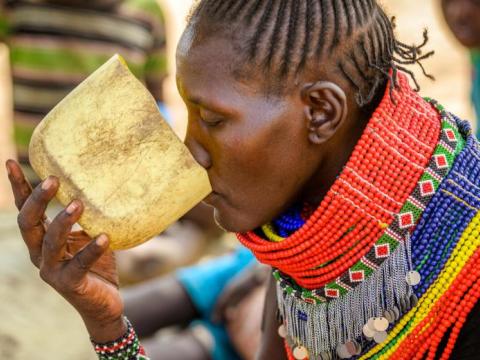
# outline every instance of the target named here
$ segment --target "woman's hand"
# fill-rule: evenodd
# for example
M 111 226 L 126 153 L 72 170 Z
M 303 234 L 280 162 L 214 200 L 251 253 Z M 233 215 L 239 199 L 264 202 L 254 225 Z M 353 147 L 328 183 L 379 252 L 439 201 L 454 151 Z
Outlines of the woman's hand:
M 118 289 L 118 281 L 113 253 L 108 249 L 108 238 L 103 234 L 93 241 L 85 232 L 71 232 L 72 227 L 79 219 L 84 208 L 80 201 L 74 200 L 50 222 L 47 218 L 45 212 L 49 202 L 53 199 L 59 187 L 59 180 L 50 176 L 33 190 L 16 162 L 9 160 L 6 165 L 15 199 L 16 206 L 19 210 L 18 221 L 20 231 L 29 251 L 31 261 L 40 271 L 40 277 L 66 299 L 81 315 L 92 339 L 100 343 L 114 340 L 122 336 L 126 330 L 123 318 L 123 304 Z

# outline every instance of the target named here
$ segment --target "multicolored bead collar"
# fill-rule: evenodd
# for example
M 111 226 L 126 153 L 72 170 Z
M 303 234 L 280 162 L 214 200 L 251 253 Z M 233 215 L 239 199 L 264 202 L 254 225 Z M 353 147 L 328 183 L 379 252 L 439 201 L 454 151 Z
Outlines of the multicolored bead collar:
M 397 248 L 400 242 L 404 241 L 413 231 L 427 205 L 431 201 L 441 182 L 445 178 L 462 143 L 461 138 L 454 120 L 448 116 L 442 116 L 442 130 L 440 136 L 440 140 L 435 148 L 434 153 L 414 189 L 394 219 L 367 254 L 363 257 L 346 272 L 321 288 L 312 290 L 301 289 L 278 270 L 274 269 L 274 276 L 285 291 L 301 298 L 306 302 L 319 303 L 339 298 L 363 282 L 377 270 L 390 256 Z
M 363 279 L 387 257 L 395 244 L 397 233 L 403 233 L 415 224 L 415 213 L 405 212 L 404 216 L 398 217 L 407 200 L 412 193 L 427 167 L 438 142 L 441 126 L 440 114 L 410 88 L 406 76 L 399 74 L 399 88 L 394 93 L 398 106 L 393 103 L 388 91 L 373 115 L 345 167 L 317 209 L 302 227 L 283 241 L 272 242 L 259 236 L 254 232 L 237 235 L 240 241 L 254 252 L 259 261 L 270 265 L 289 277 L 302 288 L 316 291 L 312 293 L 319 300 L 338 297 L 342 292 L 342 288 L 350 288 Z M 435 158 L 439 167 L 447 166 L 447 158 L 440 154 Z M 342 276 L 341 286 L 324 287 L 337 281 Z M 425 191 L 432 190 L 432 183 L 424 183 Z
M 264 229 L 265 239 L 253 233 L 238 235 L 240 241 L 253 250 L 261 261 L 274 266 L 278 285 L 278 304 L 283 323 L 278 332 L 286 339 L 290 359 L 328 359 L 347 358 L 412 359 L 417 355 L 436 354 L 441 340 L 452 327 L 442 359 L 447 359 L 451 353 L 460 329 L 473 306 L 480 296 L 480 219 L 477 214 L 480 206 L 480 149 L 467 124 L 458 120 L 433 101 L 426 102 L 409 88 L 405 77 L 400 75 L 401 90 L 395 93 L 399 105 L 393 106 L 386 95 L 372 118 L 350 160 L 325 199 L 306 223 L 295 211 L 278 219 Z M 336 216 L 340 219 L 332 224 L 327 222 Z M 455 324 L 455 315 L 464 320 Z

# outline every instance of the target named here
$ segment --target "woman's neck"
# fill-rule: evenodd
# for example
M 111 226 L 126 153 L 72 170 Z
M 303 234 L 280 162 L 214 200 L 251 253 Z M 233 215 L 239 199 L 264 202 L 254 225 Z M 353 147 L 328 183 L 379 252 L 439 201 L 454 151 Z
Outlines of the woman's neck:
M 347 124 L 331 142 L 327 145 L 329 149 L 325 152 L 325 156 L 317 170 L 307 183 L 299 197 L 299 203 L 306 203 L 311 205 L 316 208 L 323 199 L 343 169 L 365 129 L 373 113 L 381 102 L 385 87 L 379 89 L 379 93 L 370 104 L 363 108 L 355 104 L 349 107 L 351 108 Z

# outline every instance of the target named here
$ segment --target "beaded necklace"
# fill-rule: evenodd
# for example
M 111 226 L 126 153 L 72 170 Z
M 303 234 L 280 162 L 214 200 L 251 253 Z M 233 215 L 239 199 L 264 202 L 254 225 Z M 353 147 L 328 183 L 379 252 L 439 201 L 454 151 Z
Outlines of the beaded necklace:
M 415 292 L 420 298 L 418 305 L 405 315 L 393 329 L 384 343 L 376 346 L 361 359 L 434 359 L 439 345 L 444 336 L 450 331 L 447 345 L 440 359 L 447 359 L 451 354 L 460 331 L 468 315 L 480 297 L 480 217 L 479 213 L 480 205 L 480 151 L 478 143 L 471 134 L 470 127 L 465 123 L 460 123 L 462 133 L 468 134 L 467 145 L 457 158 L 451 171 L 425 212 L 425 219 L 420 222 L 412 238 L 412 245 L 418 254 L 414 259 L 414 265 L 424 276 L 421 283 L 415 287 Z M 435 242 L 443 237 L 444 246 Z
M 471 229 L 480 204 L 480 188 L 476 182 L 480 171 L 475 169 L 478 146 L 465 123 L 460 122 L 433 101 L 431 106 L 411 91 L 403 75 L 400 75 L 401 92 L 395 94 L 405 106 L 397 106 L 393 112 L 385 110 L 385 104 L 391 101 L 385 97 L 366 129 L 359 143 L 369 134 L 373 134 L 373 143 L 387 143 L 382 137 L 387 135 L 401 140 L 389 154 L 397 154 L 397 160 L 406 158 L 401 143 L 412 139 L 416 150 L 423 149 L 427 161 L 414 163 L 413 171 L 423 164 L 422 171 L 410 172 L 413 185 L 406 179 L 399 183 L 394 176 L 375 184 L 375 176 L 367 177 L 352 163 L 352 159 L 367 159 L 367 163 L 377 164 L 368 168 L 371 173 L 386 163 L 365 154 L 358 156 L 358 145 L 344 170 L 319 208 L 306 222 L 299 214 L 298 209 L 282 216 L 281 220 L 263 227 L 265 238 L 251 234 L 238 234 L 240 241 L 253 250 L 261 261 L 277 267 L 274 273 L 278 283 L 279 308 L 284 323 L 278 331 L 285 337 L 289 354 L 292 359 L 326 359 L 357 357 L 363 353 L 362 359 L 375 358 L 414 359 L 418 351 L 434 355 L 447 330 L 454 328 L 444 355 L 448 358 L 462 325 L 451 321 L 456 316 L 464 321 L 479 296 L 478 271 L 473 271 L 478 264 L 474 254 L 478 246 L 478 228 Z M 363 217 L 370 221 L 373 217 L 379 231 L 366 242 L 371 244 L 369 249 L 348 266 L 337 259 L 358 255 L 353 252 L 362 233 L 349 221 L 356 213 L 348 208 L 335 226 L 323 234 L 338 234 L 334 241 L 321 241 L 311 229 L 321 229 L 313 225 L 333 209 L 328 206 L 338 198 L 356 210 L 362 210 Z M 321 281 L 307 282 L 296 269 L 301 268 L 295 258 L 306 252 L 319 242 L 326 253 L 349 237 L 351 241 L 345 252 L 323 257 L 319 256 L 302 265 L 309 278 L 323 277 Z M 390 127 L 393 131 L 381 133 L 369 125 L 387 122 L 385 116 L 395 116 L 400 114 L 408 118 Z M 426 123 L 434 134 L 436 128 L 431 122 L 438 121 L 435 144 L 431 144 L 423 138 L 424 128 L 413 125 L 416 120 Z M 316 270 L 338 266 L 345 271 L 328 280 Z M 298 242 L 299 234 L 312 237 L 308 247 Z M 405 133 L 404 123 L 419 132 L 413 132 L 417 142 Z M 461 273 L 472 280 L 466 285 L 459 280 L 453 281 Z M 393 197 L 387 181 L 393 181 L 398 190 Z M 370 208 L 360 200 L 371 196 L 374 203 Z M 463 138 L 468 136 L 467 145 L 451 169 L 455 159 L 465 144 Z M 346 190 L 338 184 L 346 184 L 352 190 L 346 195 L 338 190 Z M 444 317 L 437 314 L 440 308 L 450 310 Z M 451 304 L 445 298 L 457 300 Z M 431 115 L 435 106 L 438 114 Z M 429 144 L 433 145 L 427 158 Z M 423 116 L 431 117 L 426 121 Z
M 306 289 L 318 289 L 332 282 L 367 255 L 388 226 L 391 224 L 416 185 L 430 159 L 438 141 L 441 123 L 439 114 L 412 90 L 408 91 L 408 82 L 405 76 L 401 75 L 399 81 L 402 91 L 394 92 L 400 106 L 393 104 L 387 91 L 381 104 L 373 115 L 344 169 L 327 194 L 318 208 L 301 228 L 283 241 L 277 242 L 266 241 L 254 232 L 239 235 L 239 240 L 254 252 L 259 260 L 270 265 L 293 278 L 295 283 Z M 413 225 L 413 216 L 405 216 L 399 225 L 405 227 Z M 386 258 L 387 246 L 381 246 L 377 252 L 377 258 L 382 259 Z M 328 292 L 334 296 L 342 290 Z

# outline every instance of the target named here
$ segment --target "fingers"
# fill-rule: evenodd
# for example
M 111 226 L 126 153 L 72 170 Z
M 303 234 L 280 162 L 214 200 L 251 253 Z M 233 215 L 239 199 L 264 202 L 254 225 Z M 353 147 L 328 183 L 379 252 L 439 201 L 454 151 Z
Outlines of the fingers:
M 21 204 L 21 208 L 18 218 L 18 224 L 23 238 L 29 250 L 32 261 L 38 267 L 41 254 L 42 242 L 46 231 L 44 222 L 45 216 L 45 212 L 49 202 L 55 195 L 58 188 L 58 180 L 53 177 L 49 177 L 42 183 L 35 188 L 30 194 L 24 202 L 23 198 L 19 198 L 18 203 Z
M 16 161 L 12 160 L 8 160 L 6 163 L 6 167 L 9 179 L 15 199 L 15 203 L 18 210 L 20 210 L 27 199 L 30 195 L 32 191 L 31 186 L 26 179 L 20 166 Z
M 69 274 L 72 280 L 80 280 L 101 257 L 107 250 L 109 244 L 109 240 L 107 236 L 102 234 L 97 239 L 93 240 L 82 250 L 75 255 L 73 259 L 69 262 L 67 266 Z
M 59 213 L 51 223 L 44 237 L 42 248 L 42 255 L 43 265 L 47 267 L 51 267 L 55 266 L 65 258 L 65 251 L 69 235 L 72 227 L 79 219 L 83 210 L 82 202 L 74 200 L 63 211 Z

